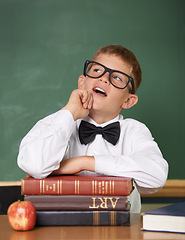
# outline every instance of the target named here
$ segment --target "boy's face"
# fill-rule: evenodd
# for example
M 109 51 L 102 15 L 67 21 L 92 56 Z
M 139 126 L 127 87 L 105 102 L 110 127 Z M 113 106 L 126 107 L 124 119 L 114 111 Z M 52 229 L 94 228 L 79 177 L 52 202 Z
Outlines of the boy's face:
M 84 89 L 92 93 L 93 97 L 93 106 L 91 110 L 89 115 L 97 114 L 101 114 L 105 119 L 105 121 L 111 120 L 117 116 L 124 107 L 126 109 L 131 107 L 136 104 L 138 99 L 136 95 L 129 93 L 129 87 L 123 89 L 119 89 L 113 86 L 109 81 L 109 74 L 107 71 L 104 75 L 98 78 L 93 78 L 86 76 L 82 75 L 79 77 L 78 88 L 80 89 Z M 118 57 L 114 55 L 100 54 L 94 61 L 98 62 L 111 69 L 120 71 L 130 75 L 130 68 L 128 64 L 124 62 Z

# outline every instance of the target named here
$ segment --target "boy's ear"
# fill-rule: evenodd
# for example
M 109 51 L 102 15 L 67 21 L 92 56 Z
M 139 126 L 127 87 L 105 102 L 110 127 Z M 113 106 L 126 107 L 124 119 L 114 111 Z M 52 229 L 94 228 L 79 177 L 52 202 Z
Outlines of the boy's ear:
M 134 94 L 129 94 L 128 98 L 125 100 L 121 107 L 124 109 L 128 109 L 137 104 L 138 100 L 138 96 Z
M 84 75 L 80 75 L 79 79 L 78 80 L 78 89 L 84 89 L 85 77 Z

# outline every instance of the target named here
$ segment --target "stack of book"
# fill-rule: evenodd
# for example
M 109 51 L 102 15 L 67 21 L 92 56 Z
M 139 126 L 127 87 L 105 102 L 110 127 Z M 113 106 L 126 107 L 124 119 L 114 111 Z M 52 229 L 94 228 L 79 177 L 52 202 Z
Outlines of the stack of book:
M 113 226 L 126 226 L 130 225 L 130 205 L 128 198 L 133 189 L 133 179 L 121 177 L 82 175 L 63 175 L 61 176 L 50 176 L 44 179 L 25 178 L 21 180 L 21 192 L 25 200 L 33 203 L 37 212 L 37 226 Z

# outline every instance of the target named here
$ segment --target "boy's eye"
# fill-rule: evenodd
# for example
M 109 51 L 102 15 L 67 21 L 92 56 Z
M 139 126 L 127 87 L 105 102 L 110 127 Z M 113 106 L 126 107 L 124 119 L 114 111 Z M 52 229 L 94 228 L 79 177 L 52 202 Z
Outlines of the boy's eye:
M 96 68 L 92 71 L 99 73 L 101 72 L 101 70 L 97 68 Z
M 92 66 L 91 71 L 92 74 L 96 74 L 101 75 L 104 70 L 101 66 Z
M 122 81 L 120 82 L 124 81 L 118 76 L 114 76 L 114 79 L 118 81 Z
M 114 84 L 122 84 L 123 85 L 127 83 L 128 81 L 128 80 L 127 76 L 121 73 L 113 72 L 111 76 L 112 81 L 117 83 Z

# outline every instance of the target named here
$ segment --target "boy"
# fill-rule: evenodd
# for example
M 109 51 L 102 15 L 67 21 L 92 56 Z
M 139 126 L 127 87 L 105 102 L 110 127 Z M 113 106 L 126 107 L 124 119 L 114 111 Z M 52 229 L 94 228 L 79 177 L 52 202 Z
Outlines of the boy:
M 136 186 L 130 197 L 131 207 L 131 212 L 140 212 L 140 197 L 139 193 L 152 193 L 158 190 L 164 185 L 167 178 L 168 170 L 168 164 L 164 159 L 156 143 L 154 142 L 150 132 L 144 124 L 132 119 L 125 119 L 119 114 L 122 109 L 129 109 L 137 103 L 138 98 L 135 93 L 141 82 L 141 70 L 138 61 L 132 52 L 122 46 L 116 45 L 111 45 L 100 48 L 96 53 L 91 61 L 86 61 L 84 68 L 84 75 L 81 75 L 78 80 L 78 89 L 74 90 L 71 95 L 67 105 L 57 112 L 39 121 L 25 137 L 22 141 L 18 158 L 18 166 L 30 175 L 36 178 L 44 178 L 51 174 L 99 174 L 130 177 L 134 178 Z M 108 133 L 112 133 L 110 137 Z M 102 127 L 105 127 L 103 132 Z

